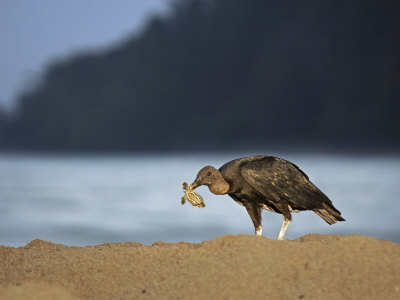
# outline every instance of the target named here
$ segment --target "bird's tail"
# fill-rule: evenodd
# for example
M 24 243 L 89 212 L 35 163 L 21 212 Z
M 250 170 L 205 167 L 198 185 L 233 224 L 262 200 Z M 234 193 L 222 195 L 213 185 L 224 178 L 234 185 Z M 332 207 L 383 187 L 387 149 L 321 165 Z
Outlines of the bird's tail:
M 327 205 L 329 204 L 323 203 L 322 204 L 323 208 L 319 208 L 312 210 L 329 224 L 331 225 L 336 223 L 338 221 L 345 221 L 345 220 L 341 215 L 340 211 L 339 211 L 332 206 Z

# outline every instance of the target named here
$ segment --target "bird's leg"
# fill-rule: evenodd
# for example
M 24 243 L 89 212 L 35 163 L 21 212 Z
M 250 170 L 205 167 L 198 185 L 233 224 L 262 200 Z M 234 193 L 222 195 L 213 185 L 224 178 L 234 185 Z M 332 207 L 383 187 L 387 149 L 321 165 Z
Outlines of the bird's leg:
M 260 236 L 262 235 L 262 225 L 261 224 L 256 227 L 255 228 L 255 235 Z
M 261 207 L 255 203 L 243 202 L 245 203 L 243 203 L 247 210 L 247 211 L 251 218 L 255 228 L 255 235 L 260 236 L 261 236 L 262 232 L 261 217 Z
M 283 223 L 279 234 L 279 236 L 278 234 L 277 240 L 283 240 L 285 233 L 291 220 L 289 219 L 285 216 L 284 217 Z

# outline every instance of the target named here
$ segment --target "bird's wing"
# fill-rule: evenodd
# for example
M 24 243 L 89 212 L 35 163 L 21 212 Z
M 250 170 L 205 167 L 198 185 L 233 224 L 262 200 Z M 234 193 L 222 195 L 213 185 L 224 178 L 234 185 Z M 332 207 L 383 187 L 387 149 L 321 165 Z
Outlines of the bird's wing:
M 285 160 L 274 157 L 264 156 L 266 157 L 257 157 L 252 160 L 243 162 L 241 166 L 241 173 L 246 182 L 269 200 L 278 203 L 285 201 L 294 209 L 308 210 L 316 207 L 321 201 L 325 202 L 322 198 L 328 198 L 309 181 L 308 176 L 295 165 Z

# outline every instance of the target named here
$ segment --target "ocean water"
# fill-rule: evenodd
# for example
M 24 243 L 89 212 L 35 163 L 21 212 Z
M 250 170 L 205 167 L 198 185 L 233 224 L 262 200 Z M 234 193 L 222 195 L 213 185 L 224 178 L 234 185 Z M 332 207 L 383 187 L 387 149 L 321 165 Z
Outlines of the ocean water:
M 158 241 L 173 242 L 183 241 L 198 242 L 226 234 L 254 234 L 254 228 L 246 210 L 227 196 L 217 196 L 210 193 L 206 187 L 201 187 L 196 190 L 204 197 L 206 208 L 193 207 L 188 203 L 181 205 L 180 199 L 183 194 L 181 185 L 183 181 L 192 182 L 200 168 L 206 165 L 220 166 L 227 161 L 244 155 L 220 154 L 194 155 L 28 155 L 2 153 L 0 157 L 0 245 L 21 246 L 36 238 L 69 245 L 92 245 L 110 242 L 132 241 L 148 244 Z M 295 214 L 286 234 L 286 239 L 293 239 L 308 233 L 331 234 L 360 234 L 400 242 L 400 156 L 357 156 L 314 154 L 291 154 L 280 157 L 290 160 L 299 166 L 321 190 L 328 195 L 347 221 L 330 226 L 311 211 Z M 268 211 L 263 211 L 263 235 L 275 239 L 282 225 L 282 216 Z

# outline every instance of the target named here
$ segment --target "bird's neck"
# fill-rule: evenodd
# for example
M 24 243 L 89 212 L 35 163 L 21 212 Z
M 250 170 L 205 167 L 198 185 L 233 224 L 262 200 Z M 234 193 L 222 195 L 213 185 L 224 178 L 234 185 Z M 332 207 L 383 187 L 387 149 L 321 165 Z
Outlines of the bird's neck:
M 229 184 L 222 178 L 220 179 L 214 183 L 208 186 L 211 193 L 212 192 L 213 194 L 220 195 L 227 194 L 229 190 Z

